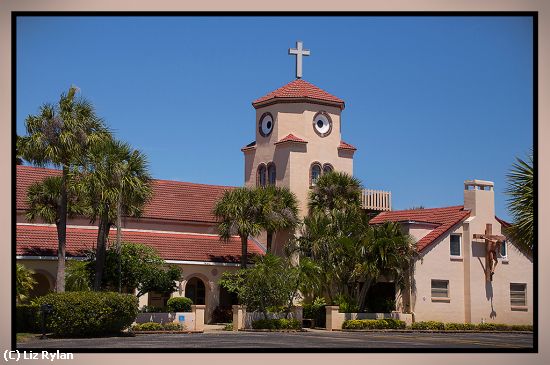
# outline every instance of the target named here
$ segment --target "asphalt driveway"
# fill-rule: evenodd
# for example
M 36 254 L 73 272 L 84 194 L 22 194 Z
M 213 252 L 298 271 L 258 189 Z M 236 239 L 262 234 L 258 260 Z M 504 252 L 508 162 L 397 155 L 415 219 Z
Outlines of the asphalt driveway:
M 54 339 L 50 338 L 43 340 L 33 338 L 17 345 L 19 350 L 44 348 L 59 349 L 81 348 L 112 349 L 192 349 L 196 351 L 203 348 L 205 352 L 227 349 L 256 349 L 260 348 L 281 349 L 305 349 L 309 348 L 326 349 L 378 349 L 382 348 L 411 349 L 440 349 L 444 348 L 467 349 L 523 349 L 527 350 L 533 348 L 533 333 L 449 333 L 391 332 L 331 332 L 320 330 L 309 330 L 305 332 L 282 333 L 278 332 L 241 332 L 219 331 L 191 334 L 148 334 L 131 337 L 88 338 L 74 339 Z

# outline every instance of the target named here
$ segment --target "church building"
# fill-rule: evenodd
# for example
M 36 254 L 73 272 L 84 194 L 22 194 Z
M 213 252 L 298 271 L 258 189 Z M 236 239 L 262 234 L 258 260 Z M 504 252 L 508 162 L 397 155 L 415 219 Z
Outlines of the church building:
M 443 208 L 391 211 L 391 192 L 365 189 L 362 194 L 363 209 L 379 214 L 370 223 L 377 224 L 387 221 L 400 222 L 405 231 L 416 239 L 419 253 L 411 286 L 403 292 L 395 293 L 399 310 L 414 314 L 414 320 L 435 320 L 462 322 L 532 323 L 533 307 L 532 258 L 509 241 L 502 245 L 494 275 L 488 281 L 485 244 L 486 236 L 474 239 L 474 234 L 500 235 L 504 222 L 495 217 L 493 183 L 474 180 L 465 182 L 464 205 Z M 256 112 L 254 121 L 249 121 L 256 139 L 242 148 L 244 156 L 244 186 L 287 186 L 298 198 L 301 217 L 307 215 L 307 193 L 323 173 L 339 171 L 353 175 L 353 157 L 357 149 L 343 140 L 341 133 L 345 104 L 343 100 L 302 79 L 302 57 L 310 55 L 299 41 L 289 53 L 296 56 L 296 79 L 252 102 Z M 197 304 L 206 304 L 206 322 L 212 321 L 215 307 L 229 308 L 234 298 L 217 284 L 222 272 L 239 269 L 240 239 L 235 236 L 225 243 L 219 239 L 213 209 L 216 202 L 230 187 L 154 179 L 152 199 L 139 219 L 127 217 L 123 219 L 122 240 L 146 244 L 155 248 L 166 262 L 181 265 L 183 278 L 173 296 L 188 296 Z M 34 270 L 38 284 L 33 295 L 41 295 L 54 289 L 57 260 L 57 235 L 55 226 L 26 220 L 25 213 L 28 206 L 26 195 L 30 185 L 49 176 L 60 174 L 59 170 L 17 165 L 16 188 L 16 249 L 17 261 Z M 94 250 L 98 229 L 83 216 L 69 219 L 67 231 L 67 258 L 82 259 L 86 250 Z M 140 298 L 140 305 L 164 306 L 168 298 L 159 293 L 148 293 Z M 262 255 L 266 252 L 265 236 L 249 237 L 249 253 Z M 281 254 L 289 233 L 280 233 L 275 236 L 272 249 L 275 254 Z M 109 236 L 115 237 L 114 229 Z M 492 231 L 486 231 L 490 224 Z

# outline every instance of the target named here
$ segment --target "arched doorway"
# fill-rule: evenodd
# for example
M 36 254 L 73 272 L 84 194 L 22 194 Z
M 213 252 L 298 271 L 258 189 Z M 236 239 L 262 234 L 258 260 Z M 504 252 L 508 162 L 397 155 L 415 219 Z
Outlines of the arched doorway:
M 34 298 L 39 297 L 45 295 L 50 292 L 52 288 L 51 289 L 50 281 L 46 275 L 42 273 L 38 272 L 37 272 L 32 275 L 36 283 L 32 290 L 31 291 L 29 297 Z
M 204 282 L 200 279 L 196 277 L 193 277 L 187 281 L 185 289 L 185 297 L 190 298 L 193 302 L 193 304 L 200 305 L 204 305 L 205 303 L 206 295 L 205 286 Z

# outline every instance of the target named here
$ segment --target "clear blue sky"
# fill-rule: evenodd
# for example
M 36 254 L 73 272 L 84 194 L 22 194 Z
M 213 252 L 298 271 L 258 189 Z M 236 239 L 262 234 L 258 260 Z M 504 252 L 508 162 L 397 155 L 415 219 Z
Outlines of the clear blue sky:
M 250 102 L 294 79 L 294 58 L 286 53 L 300 39 L 312 55 L 304 59 L 304 79 L 345 100 L 346 106 L 342 116 L 342 139 L 358 147 L 354 162 L 354 173 L 366 187 L 392 191 L 394 210 L 421 205 L 432 207 L 462 204 L 463 180 L 475 178 L 495 181 L 497 215 L 509 219 L 503 190 L 506 186 L 505 176 L 516 156 L 524 157 L 533 144 L 532 23 L 530 18 L 514 17 L 127 17 L 80 17 L 44 18 L 18 18 L 17 29 L 17 133 L 24 134 L 24 117 L 36 113 L 43 102 L 57 102 L 60 94 L 72 85 L 78 86 L 117 135 L 148 155 L 152 174 L 157 178 L 225 185 L 243 185 L 244 161 L 240 148 L 255 139 L 255 112 Z

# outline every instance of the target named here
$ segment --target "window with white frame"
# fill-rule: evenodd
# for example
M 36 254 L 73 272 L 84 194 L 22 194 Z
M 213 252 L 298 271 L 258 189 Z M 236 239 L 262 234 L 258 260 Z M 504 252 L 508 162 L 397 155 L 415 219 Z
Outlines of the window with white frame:
M 524 283 L 510 283 L 510 303 L 512 307 L 523 307 L 527 305 L 526 300 L 526 284 Z
M 447 280 L 440 280 L 432 279 L 431 282 L 431 297 L 434 298 L 449 298 L 449 281 Z
M 450 237 L 450 256 L 456 257 L 460 257 L 462 256 L 461 247 L 461 235 L 459 234 L 451 234 Z

